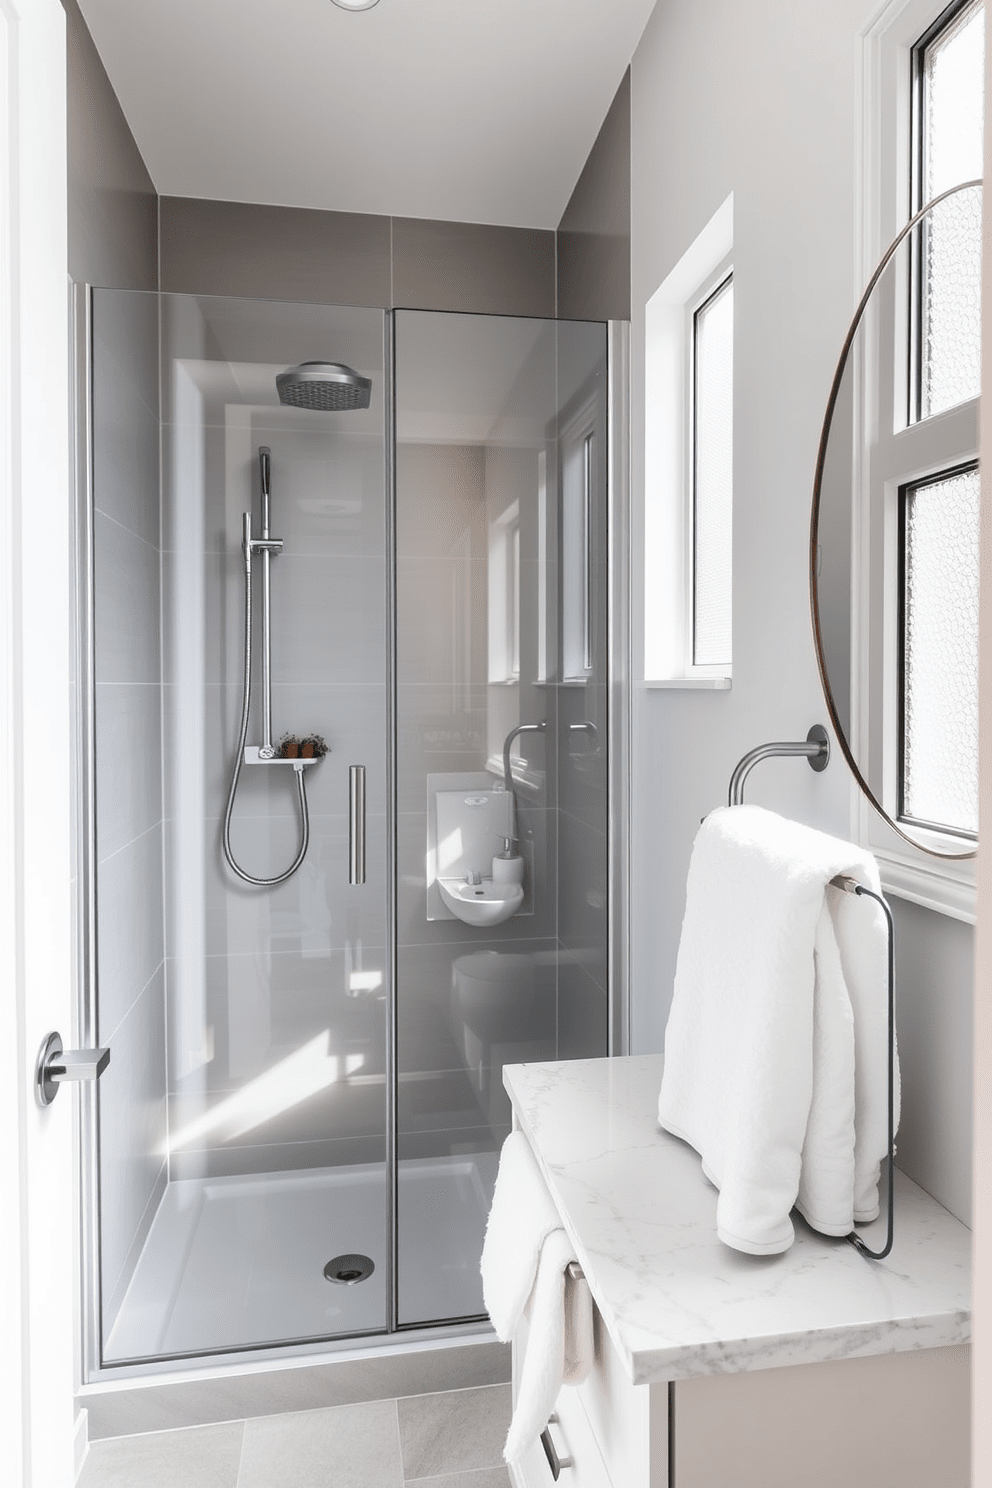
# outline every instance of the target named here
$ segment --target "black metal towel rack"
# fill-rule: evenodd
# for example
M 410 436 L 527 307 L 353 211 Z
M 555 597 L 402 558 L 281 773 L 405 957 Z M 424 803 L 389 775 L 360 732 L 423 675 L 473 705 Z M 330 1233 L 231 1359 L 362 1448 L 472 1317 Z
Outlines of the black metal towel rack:
M 888 948 L 888 1085 L 887 1104 L 888 1138 L 887 1161 L 887 1219 L 886 1242 L 880 1251 L 872 1251 L 854 1230 L 844 1238 L 864 1256 L 874 1260 L 884 1260 L 892 1250 L 894 1234 L 894 1171 L 895 1139 L 894 1113 L 895 1047 L 894 925 L 890 907 L 883 897 L 851 877 L 839 874 L 830 883 L 841 891 L 874 899 L 881 907 L 886 917 Z M 819 772 L 826 768 L 830 755 L 829 737 L 822 725 L 814 725 L 809 731 L 805 741 L 769 743 L 752 750 L 739 761 L 731 776 L 728 799 L 729 806 L 744 805 L 744 783 L 752 768 L 767 757 L 805 757 L 813 770 Z

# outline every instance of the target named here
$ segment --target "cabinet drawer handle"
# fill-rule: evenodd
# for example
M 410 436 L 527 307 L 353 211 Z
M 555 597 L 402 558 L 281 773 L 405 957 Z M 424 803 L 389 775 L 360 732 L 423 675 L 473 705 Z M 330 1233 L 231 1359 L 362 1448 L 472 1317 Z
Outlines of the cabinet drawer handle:
M 573 1466 L 573 1459 L 568 1455 L 566 1449 L 560 1452 L 552 1434 L 551 1427 L 557 1424 L 557 1417 L 553 1415 L 549 1420 L 548 1426 L 542 1431 L 540 1439 L 550 1468 L 553 1480 L 557 1482 L 562 1470 Z

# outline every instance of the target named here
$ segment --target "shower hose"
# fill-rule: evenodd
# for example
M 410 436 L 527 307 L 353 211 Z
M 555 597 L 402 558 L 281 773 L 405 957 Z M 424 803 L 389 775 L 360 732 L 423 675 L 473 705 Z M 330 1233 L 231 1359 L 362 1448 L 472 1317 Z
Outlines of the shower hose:
M 309 817 L 305 781 L 305 770 L 302 766 L 295 769 L 300 806 L 302 829 L 301 843 L 296 858 L 284 872 L 269 878 L 254 876 L 240 866 L 233 855 L 230 838 L 231 823 L 243 762 L 249 724 L 251 693 L 252 651 L 252 590 L 250 545 L 246 541 L 245 562 L 245 625 L 243 703 L 239 738 L 224 819 L 223 834 L 223 848 L 225 857 L 233 872 L 246 883 L 256 887 L 272 887 L 286 881 L 299 869 L 307 853 L 309 841 Z

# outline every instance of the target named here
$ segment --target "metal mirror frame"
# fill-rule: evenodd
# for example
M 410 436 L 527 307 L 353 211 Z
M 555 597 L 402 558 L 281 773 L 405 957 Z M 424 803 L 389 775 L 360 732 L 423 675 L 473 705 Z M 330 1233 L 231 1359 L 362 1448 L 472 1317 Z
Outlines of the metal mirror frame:
M 820 620 L 817 550 L 822 486 L 832 421 L 851 349 L 874 290 L 885 270 L 904 241 L 938 204 L 964 191 L 983 187 L 983 177 L 960 183 L 934 197 L 911 218 L 892 241 L 876 267 L 857 306 L 842 347 L 828 397 L 817 453 L 812 499 L 809 553 L 809 589 L 814 642 L 820 679 L 831 723 L 843 754 L 862 792 L 886 823 L 906 842 L 917 850 L 946 861 L 961 861 L 976 858 L 977 848 L 961 853 L 944 852 L 924 844 L 905 830 L 886 810 L 878 800 L 863 775 L 839 717 L 826 666 Z

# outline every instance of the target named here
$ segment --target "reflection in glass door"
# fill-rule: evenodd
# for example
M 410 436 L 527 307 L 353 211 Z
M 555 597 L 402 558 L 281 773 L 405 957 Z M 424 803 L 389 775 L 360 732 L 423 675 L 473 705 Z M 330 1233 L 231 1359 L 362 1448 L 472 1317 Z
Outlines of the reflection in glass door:
M 99 1036 L 114 1048 L 110 1077 L 99 1090 L 102 1333 L 104 1362 L 187 1355 L 384 1330 L 390 1286 L 387 1161 L 387 639 L 384 316 L 374 311 L 165 295 L 161 302 L 161 390 L 157 355 L 159 306 L 155 297 L 96 290 L 93 303 L 94 557 L 98 867 Z M 276 377 L 316 357 L 348 365 L 371 383 L 369 407 L 347 406 L 332 370 L 297 380 L 293 405 L 280 401 Z M 244 730 L 245 596 L 249 566 L 253 590 L 251 712 Z M 225 813 L 236 762 L 241 768 L 224 851 Z M 353 766 L 364 769 L 365 799 L 352 801 Z M 356 838 L 364 829 L 365 874 L 355 871 Z
M 500 1148 L 512 1120 L 501 1077 L 504 1063 L 606 1054 L 607 1047 L 606 342 L 604 325 L 402 311 L 395 315 L 397 616 L 397 1114 L 398 1323 L 403 1326 L 483 1314 L 479 1258 Z
M 96 973 L 88 988 L 93 1039 L 113 1051 L 95 1096 L 98 1148 L 89 1358 L 91 1369 L 352 1337 L 483 1316 L 478 1264 L 500 1146 L 511 1122 L 501 1074 L 505 1062 L 604 1055 L 608 1046 L 607 892 L 606 341 L 604 325 L 376 310 L 97 290 L 91 296 L 92 433 L 90 586 L 95 635 L 92 696 Z

